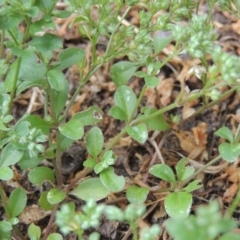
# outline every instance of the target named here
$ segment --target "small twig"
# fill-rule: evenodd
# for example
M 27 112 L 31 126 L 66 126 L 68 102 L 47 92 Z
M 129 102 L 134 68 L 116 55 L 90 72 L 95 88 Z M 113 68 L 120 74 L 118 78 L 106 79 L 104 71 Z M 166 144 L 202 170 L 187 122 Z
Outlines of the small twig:
M 51 215 L 46 229 L 43 237 L 43 240 L 46 240 L 48 236 L 51 232 L 52 225 L 55 219 L 55 214 L 59 206 L 59 204 L 56 204 L 53 209 L 51 213 Z

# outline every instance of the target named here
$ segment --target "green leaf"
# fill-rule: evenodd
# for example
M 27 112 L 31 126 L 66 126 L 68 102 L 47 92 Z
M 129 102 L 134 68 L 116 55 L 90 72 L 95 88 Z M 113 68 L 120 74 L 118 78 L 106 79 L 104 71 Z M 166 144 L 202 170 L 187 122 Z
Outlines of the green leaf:
M 22 16 L 15 11 L 11 11 L 10 7 L 6 7 L 8 6 L 6 5 L 5 4 L 4 9 L 1 10 L 0 18 L 1 18 L 0 24 L 0 28 L 1 30 L 5 30 L 10 29 L 16 26 L 23 20 L 24 16 Z
M 119 86 L 114 95 L 114 99 L 115 105 L 119 107 L 125 114 L 127 116 L 127 120 L 131 120 L 130 119 L 132 116 L 137 100 L 135 94 L 131 88 L 127 86 L 121 86 L 120 88 Z
M 220 240 L 239 240 L 239 233 L 230 232 L 228 233 L 227 233 L 223 235 L 218 239 Z
M 174 193 L 169 193 L 164 202 L 165 209 L 168 215 L 174 219 L 183 219 L 187 218 L 190 212 L 192 204 L 192 195 L 188 193 L 182 192 L 172 192 Z
M 157 164 L 153 166 L 152 166 L 149 171 L 151 174 L 159 178 L 169 182 L 175 185 L 176 185 L 176 181 L 175 176 L 173 171 L 168 165 L 164 164 Z
M 149 130 L 160 131 L 164 131 L 169 129 L 170 127 L 166 120 L 165 119 L 164 115 L 160 114 L 160 115 L 151 118 L 145 121 L 144 122 Z M 143 107 L 141 110 L 141 111 L 143 114 L 138 116 L 137 119 L 139 120 L 145 117 L 149 116 L 149 115 L 154 113 L 157 112 L 157 109 L 150 108 L 146 107 Z
M 161 52 L 166 46 L 170 44 L 170 43 L 173 39 L 173 37 L 172 36 L 166 37 L 162 37 L 156 36 L 153 41 L 154 50 L 155 54 L 157 54 Z
M 23 156 L 19 162 L 18 161 L 18 165 L 19 165 L 21 169 L 28 169 L 36 167 L 46 158 L 43 156 L 39 156 L 35 158 L 31 158 L 29 155 L 27 151 L 25 151 Z
M 3 124 L 2 120 L 1 119 L 0 122 L 0 130 L 3 131 L 8 131 L 10 129 L 8 128 Z
M 159 83 L 159 79 L 155 77 L 151 76 L 146 76 L 144 79 L 147 86 L 151 88 L 153 88 L 157 87 Z
M 35 1 L 34 5 L 41 9 L 41 11 L 43 11 L 45 13 L 50 13 L 53 9 L 57 1 L 55 0 L 35 0 Z
M 60 71 L 56 69 L 52 69 L 47 72 L 47 77 L 48 81 L 52 88 L 56 90 L 56 91 L 60 91 L 64 90 L 64 86 L 66 81 L 67 81 L 63 73 Z
M 110 74 L 113 81 L 117 86 L 120 86 L 126 84 L 128 81 L 133 75 L 139 66 L 135 63 L 130 62 L 126 61 L 122 61 L 115 64 L 111 67 Z
M 71 17 L 69 16 L 73 13 L 67 10 L 59 10 L 61 11 L 57 10 L 54 10 L 52 13 L 53 16 L 59 18 L 66 18 Z
M 9 106 L 10 99 L 11 99 L 9 94 L 0 94 L 0 103 L 1 105 L 0 110 L 0 114 L 1 118 L 7 114 L 9 109 L 8 104 Z
M 32 6 L 30 8 L 26 8 L 25 7 L 24 12 L 27 16 L 35 18 L 38 17 L 39 11 L 40 10 L 36 7 Z
M 17 87 L 16 96 L 20 95 L 19 94 L 27 89 L 34 87 L 45 88 L 46 86 L 46 80 L 42 79 L 38 79 L 40 80 L 36 80 L 32 82 L 33 81 L 24 81 L 20 82 L 18 86 Z
M 233 134 L 230 129 L 226 127 L 223 127 L 219 129 L 215 132 L 215 136 L 216 135 L 222 138 L 227 139 L 231 144 L 234 140 L 234 138 Z
M 7 144 L 9 145 L 5 146 L 3 150 L 2 150 L 0 162 L 0 167 L 6 167 L 12 165 L 13 165 L 18 162 L 19 162 L 22 157 L 24 153 L 24 151 L 16 149 L 12 144 Z
M 101 129 L 97 127 L 94 127 L 90 129 L 86 136 L 86 147 L 89 154 L 94 158 L 96 158 L 101 152 L 103 147 L 104 141 L 103 135 Z
M 95 106 L 92 106 L 87 109 L 87 110 L 77 113 L 73 116 L 74 119 L 78 119 L 82 121 L 83 126 L 87 126 L 96 124 L 100 122 L 102 120 L 103 112 L 101 109 Z
M 62 151 L 64 151 L 70 147 L 74 141 L 75 140 L 73 140 L 69 138 L 68 138 L 62 134 L 60 132 L 60 147 Z
M 50 190 L 47 194 L 47 199 L 50 204 L 55 204 L 59 203 L 64 200 L 65 196 L 66 198 L 66 193 L 63 191 L 56 188 L 54 188 Z
M 114 173 L 114 168 L 112 167 L 108 167 L 108 168 L 101 172 L 100 174 L 100 178 L 103 184 L 109 191 L 114 192 L 118 192 L 122 191 L 125 185 L 125 180 L 123 176 L 119 176 Z
M 11 168 L 7 167 L 4 167 L 0 168 L 0 180 L 7 181 L 13 178 L 13 172 Z
M 42 36 L 35 36 L 29 44 L 32 46 L 37 50 L 35 51 L 42 52 L 51 51 L 62 48 L 62 39 L 57 36 L 53 34 L 47 33 L 46 33 Z
M 84 129 L 82 124 L 80 120 L 72 118 L 69 122 L 62 124 L 59 127 L 59 131 L 65 136 L 73 140 L 77 140 L 81 139 L 84 133 Z
M 10 232 L 12 230 L 12 226 L 8 221 L 4 221 L 4 220 L 0 222 L 0 232 Z M 9 239 L 5 239 L 7 240 L 11 239 L 10 237 Z
M 94 168 L 97 163 L 95 159 L 90 159 L 92 158 L 88 159 L 83 162 L 83 166 L 86 167 L 90 168 Z
M 140 187 L 133 185 L 131 186 L 127 189 L 126 194 L 127 198 L 130 203 L 141 204 L 139 203 L 144 203 L 147 198 L 148 192 L 149 194 L 149 189 L 142 187 Z
M 30 182 L 39 187 L 41 186 L 44 181 L 49 181 L 53 183 L 54 183 L 54 175 L 53 171 L 50 168 L 42 166 L 40 167 L 33 168 L 29 173 L 28 176 Z
M 25 116 L 21 119 L 18 122 L 18 124 L 23 121 L 29 122 L 32 129 L 33 128 L 40 129 L 44 135 L 48 135 L 50 131 L 51 127 L 51 125 L 46 121 L 42 118 L 36 115 L 29 115 Z
M 57 91 L 53 89 L 51 90 L 52 94 L 52 98 L 54 101 L 52 103 L 54 111 L 56 117 L 57 119 L 59 115 L 63 109 L 65 105 L 68 98 L 69 86 L 68 82 L 66 80 L 65 82 L 62 91 Z
M 44 193 L 43 191 L 38 201 L 39 204 L 44 210 L 49 211 L 47 210 L 52 210 L 54 206 L 52 204 L 51 205 L 47 199 L 48 191 L 44 191 Z
M 63 237 L 58 233 L 51 233 L 47 238 L 47 240 L 63 240 Z
M 85 201 L 90 200 L 88 199 L 93 199 L 96 201 L 100 200 L 106 197 L 107 197 L 110 192 L 103 184 L 101 180 L 98 178 L 90 178 L 80 183 L 77 188 L 68 193 L 75 196 Z
M 148 138 L 148 132 L 147 128 L 145 124 L 142 123 L 140 124 L 132 127 L 130 126 L 127 127 L 127 132 L 132 138 L 140 143 L 145 143 L 145 142 Z
M 185 171 L 186 166 L 185 166 L 187 162 L 187 159 L 186 158 L 182 158 L 177 164 L 175 168 L 176 168 L 176 170 L 178 181 L 182 181 L 183 176 Z
M 119 107 L 117 106 L 113 106 L 109 111 L 110 115 L 116 119 L 120 120 L 127 121 L 127 116 L 123 110 Z
M 25 190 L 22 188 L 16 188 L 18 189 L 14 189 L 14 190 L 11 194 L 9 198 L 8 204 L 8 208 L 10 212 L 12 217 L 16 217 L 16 216 L 20 215 L 26 206 L 27 200 L 27 196 Z
M 183 188 L 184 191 L 189 193 L 198 189 L 202 187 L 202 184 L 199 185 L 200 181 L 198 178 L 197 180 L 195 180 L 187 185 L 185 188 Z
M 52 21 L 47 20 L 49 19 L 44 19 L 44 15 L 41 19 L 31 23 L 29 33 L 33 36 L 35 36 L 37 32 L 43 32 L 41 31 L 45 32 L 50 29 L 52 30 L 56 28 L 56 26 L 54 22 Z
M 58 54 L 59 62 L 60 60 L 60 65 L 57 66 L 57 70 L 58 69 L 62 70 L 67 68 L 79 62 L 85 58 L 85 53 L 82 49 L 75 47 L 71 47 L 73 48 L 68 48 L 62 51 Z
M 41 235 L 41 230 L 39 226 L 37 226 L 33 223 L 31 223 L 28 228 L 28 235 L 30 239 L 31 240 L 39 240 Z
M 186 162 L 187 164 L 187 160 L 186 158 L 182 158 L 178 163 L 176 167 L 176 169 L 178 181 L 183 181 L 190 177 L 195 171 L 194 167 L 190 166 L 185 166 Z
M 229 162 L 233 162 L 239 157 L 240 153 L 240 144 L 238 143 L 231 143 L 233 144 L 227 143 L 222 143 L 221 145 L 220 143 L 219 150 L 220 156 L 225 160 Z
M 47 67 L 46 64 L 39 59 L 36 54 L 32 54 L 31 56 L 23 57 L 22 57 L 20 69 L 19 73 L 18 78 L 19 79 L 27 81 L 33 81 L 41 79 L 44 77 L 47 71 Z M 33 70 L 34 68 L 34 72 Z

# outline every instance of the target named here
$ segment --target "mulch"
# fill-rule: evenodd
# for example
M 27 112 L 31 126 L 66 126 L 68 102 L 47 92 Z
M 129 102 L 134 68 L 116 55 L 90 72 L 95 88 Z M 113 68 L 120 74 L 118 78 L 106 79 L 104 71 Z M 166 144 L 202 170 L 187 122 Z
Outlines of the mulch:
M 160 180 L 148 174 L 148 170 L 152 164 L 164 162 L 173 168 L 183 156 L 193 160 L 192 164 L 197 168 L 204 165 L 218 155 L 218 147 L 222 140 L 213 133 L 222 126 L 228 126 L 235 134 L 240 120 L 240 106 L 238 93 L 234 92 L 216 104 L 206 109 L 202 109 L 202 98 L 185 104 L 165 114 L 166 119 L 170 119 L 170 115 L 178 115 L 181 119 L 180 124 L 172 124 L 172 129 L 161 133 L 150 132 L 148 141 L 141 145 L 126 135 L 112 148 L 118 158 L 115 168 L 115 173 L 125 176 L 127 184 L 135 184 L 139 186 L 148 186 L 153 189 L 149 194 L 146 201 L 148 208 L 147 212 L 139 223 L 139 227 L 150 226 L 155 223 L 164 226 L 164 222 L 168 217 L 164 209 L 162 200 L 167 194 L 163 192 L 154 190 L 168 187 L 168 183 Z M 189 73 L 189 69 L 200 65 L 198 61 L 193 60 L 186 54 L 171 60 L 161 71 L 157 77 L 161 80 L 156 90 L 148 89 L 144 97 L 142 106 L 150 106 L 158 109 L 174 102 L 184 86 L 187 91 L 196 91 L 202 87 L 201 81 L 195 76 Z M 107 145 L 111 139 L 119 133 L 123 126 L 121 122 L 113 119 L 108 113 L 113 103 L 113 97 L 116 87 L 111 81 L 109 71 L 114 61 L 100 69 L 93 75 L 88 83 L 84 86 L 69 112 L 69 119 L 76 113 L 84 110 L 93 105 L 97 106 L 103 110 L 104 114 L 103 119 L 99 126 L 102 130 Z M 240 169 L 239 159 L 232 164 L 228 164 L 222 161 L 197 176 L 203 184 L 202 188 L 193 193 L 194 198 L 192 213 L 201 204 L 206 204 L 215 199 L 219 202 L 223 213 L 228 209 L 238 190 Z M 6 192 L 11 192 L 14 187 L 23 186 L 28 192 L 28 207 L 24 214 L 20 218 L 23 232 L 30 222 L 34 222 L 44 230 L 48 221 L 50 212 L 45 212 L 40 209 L 37 202 L 40 195 L 40 189 L 35 188 L 27 182 L 27 173 L 22 173 L 19 169 L 15 169 L 15 178 L 5 186 Z M 212 20 L 218 33 L 218 38 L 217 42 L 225 51 L 240 56 L 240 20 L 227 12 L 223 12 L 216 7 L 212 16 Z M 77 141 L 73 146 L 63 153 L 62 158 L 65 185 L 71 183 L 83 170 L 82 162 L 86 159 L 87 155 L 83 141 Z M 17 121 L 25 112 L 42 116 L 44 94 L 39 88 L 32 88 L 21 94 L 14 102 L 13 114 Z M 89 65 L 91 61 L 91 46 L 88 40 L 81 37 L 77 31 L 77 23 L 70 30 L 69 26 L 76 16 L 74 14 L 67 19 L 56 19 L 57 29 L 54 33 L 62 37 L 66 48 L 72 46 L 85 49 Z M 101 233 L 102 239 L 131 239 L 131 234 L 128 225 L 107 220 L 103 218 L 101 224 L 97 230 Z M 65 71 L 65 75 L 70 84 L 69 98 L 74 93 L 79 82 L 79 68 L 74 65 Z M 124 209 L 128 205 L 125 196 L 125 191 L 118 193 L 110 194 L 102 203 L 113 204 Z M 143 84 L 143 80 L 133 76 L 128 85 L 139 95 Z M 138 25 L 138 9 L 134 8 L 128 16 L 128 23 Z M 103 54 L 107 44 L 107 39 L 103 38 L 98 46 L 97 54 Z M 159 59 L 164 59 L 174 46 L 174 41 L 159 55 Z M 232 215 L 238 222 L 240 219 L 240 208 Z M 207 11 L 205 2 L 200 7 L 201 14 Z M 170 239 L 163 228 L 161 239 Z M 84 202 L 78 199 L 71 199 L 80 207 Z M 71 234 L 64 239 L 77 239 L 75 235 Z M 46 190 L 50 186 L 43 186 Z M 225 92 L 226 88 L 220 91 Z M 86 71 L 90 68 L 86 66 Z M 46 160 L 43 164 L 48 164 Z

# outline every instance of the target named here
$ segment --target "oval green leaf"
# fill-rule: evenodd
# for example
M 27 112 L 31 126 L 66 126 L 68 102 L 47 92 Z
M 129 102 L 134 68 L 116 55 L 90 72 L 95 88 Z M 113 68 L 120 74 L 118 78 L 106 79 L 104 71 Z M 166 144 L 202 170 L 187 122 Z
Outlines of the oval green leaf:
M 153 42 L 154 50 L 155 54 L 157 54 L 161 52 L 173 39 L 173 37 L 172 36 L 168 36 L 168 33 L 166 33 L 166 37 L 161 37 L 157 36 L 155 37 Z M 162 32 L 164 33 L 163 30 Z
M 66 81 L 64 74 L 60 71 L 56 69 L 52 69 L 47 72 L 47 77 L 48 81 L 52 88 L 56 90 L 56 91 L 60 91 L 64 90 L 65 81 Z
M 125 180 L 123 176 L 119 176 L 114 173 L 114 168 L 112 167 L 108 167 L 108 168 L 100 173 L 100 178 L 103 184 L 109 191 L 114 192 L 118 192 L 122 190 L 124 188 L 125 184 Z
M 52 210 L 54 206 L 52 204 L 51 205 L 47 199 L 47 197 L 48 191 L 44 191 L 44 193 L 43 191 L 38 201 L 39 204 L 44 210 L 49 211 L 47 210 Z
M 50 191 L 48 191 L 47 195 L 47 199 L 50 204 L 55 204 L 59 203 L 64 200 L 65 196 L 66 198 L 66 194 L 65 192 L 60 190 L 56 188 L 51 189 Z
M 16 149 L 12 144 L 9 144 L 2 150 L 0 162 L 0 167 L 6 167 L 12 165 L 13 165 L 18 162 L 19 162 L 22 157 L 24 153 L 24 151 Z
M 116 91 L 114 97 L 114 101 L 116 106 L 117 106 L 126 114 L 127 118 L 127 120 L 131 120 L 130 119 L 133 114 L 137 100 L 135 94 L 131 88 L 127 86 L 120 86 Z
M 84 133 L 84 129 L 82 124 L 80 120 L 72 118 L 70 121 L 59 126 L 59 130 L 62 134 L 68 138 L 72 139 L 73 140 L 77 140 L 81 139 Z
M 240 153 L 240 144 L 238 143 L 222 143 L 221 145 L 220 143 L 219 150 L 220 156 L 225 160 L 229 162 L 233 162 L 239 157 Z
M 27 200 L 27 196 L 25 190 L 22 188 L 16 188 L 11 194 L 9 198 L 8 204 L 8 208 L 11 214 L 11 217 L 15 217 L 21 214 L 24 209 L 26 206 Z
M 61 70 L 65 69 L 79 62 L 85 58 L 85 53 L 82 49 L 75 47 L 71 47 L 73 48 L 68 48 L 59 53 L 58 57 L 60 62 L 60 65 L 56 67 Z
M 31 223 L 28 228 L 28 235 L 31 240 L 36 240 L 40 239 L 41 234 L 41 230 L 39 226 L 37 226 L 33 223 Z
M 39 59 L 36 54 L 31 54 L 33 55 L 27 56 L 22 58 L 21 63 L 19 74 L 18 78 L 22 80 L 31 81 L 33 81 L 41 79 L 44 77 L 47 71 L 47 67 L 46 64 Z M 34 68 L 34 72 L 33 70 Z
M 58 233 L 52 233 L 48 236 L 47 240 L 63 240 L 63 237 Z
M 215 136 L 216 135 L 222 138 L 227 139 L 230 143 L 234 141 L 234 137 L 232 132 L 229 128 L 225 127 L 223 127 L 219 129 L 215 132 Z
M 44 181 L 49 181 L 53 183 L 54 183 L 54 179 L 55 180 L 53 171 L 50 168 L 42 166 L 40 167 L 33 168 L 29 173 L 28 176 L 30 182 L 39 187 L 41 186 Z
M 62 39 L 57 36 L 53 34 L 47 33 L 46 33 L 42 36 L 35 36 L 29 44 L 35 48 L 36 50 L 40 52 L 51 51 L 62 48 Z M 33 70 L 32 72 L 34 72 Z
M 101 129 L 97 127 L 92 127 L 88 133 L 87 132 L 86 139 L 86 147 L 89 154 L 94 158 L 95 158 L 99 155 L 102 150 L 104 142 L 103 134 L 102 133 Z
M 151 174 L 159 178 L 169 182 L 175 185 L 176 185 L 176 181 L 175 176 L 173 171 L 168 165 L 164 164 L 157 164 L 153 166 L 152 166 L 149 171 Z
M 141 204 L 139 203 L 144 203 L 146 199 L 149 192 L 149 189 L 142 187 L 140 187 L 132 185 L 133 186 L 131 186 L 127 189 L 126 194 L 127 198 L 130 203 Z
M 106 197 L 107 197 L 110 192 L 103 184 L 99 178 L 90 178 L 80 183 L 77 188 L 68 193 L 75 196 L 85 201 L 90 200 L 88 199 L 93 199 L 96 201 L 100 200 Z
M 96 124 L 100 122 L 102 120 L 103 112 L 101 109 L 95 106 L 92 106 L 87 109 L 87 110 L 77 113 L 73 116 L 74 119 L 78 119 L 82 121 L 83 126 L 87 126 Z
M 166 120 L 165 119 L 164 115 L 160 114 L 160 115 L 151 118 L 145 121 L 144 122 L 149 130 L 160 131 L 164 131 L 169 129 L 170 127 Z M 150 108 L 146 107 L 143 107 L 141 110 L 142 114 L 137 117 L 138 120 L 145 117 L 149 116 L 149 115 L 154 113 L 157 112 L 157 109 Z
M 111 67 L 110 74 L 113 81 L 117 86 L 120 86 L 126 84 L 128 81 L 133 75 L 139 66 L 134 63 L 126 61 L 122 61 L 115 64 Z
M 117 106 L 113 106 L 109 111 L 110 115 L 116 119 L 120 120 L 127 121 L 127 116 L 123 110 L 119 107 Z
M 0 180 L 7 181 L 13 178 L 13 172 L 11 168 L 7 167 L 4 167 L 0 168 Z
M 168 215 L 174 219 L 186 219 L 189 215 L 191 209 L 192 203 L 192 196 L 190 193 L 182 192 L 169 193 L 164 202 L 164 204 L 165 208 Z
M 150 76 L 146 76 L 144 79 L 147 86 L 151 88 L 154 88 L 158 86 L 159 82 L 158 78 Z
M 142 123 L 142 124 L 137 125 L 133 127 L 128 126 L 127 128 L 127 132 L 132 138 L 140 143 L 145 143 L 145 142 L 148 138 L 148 131 L 146 125 Z

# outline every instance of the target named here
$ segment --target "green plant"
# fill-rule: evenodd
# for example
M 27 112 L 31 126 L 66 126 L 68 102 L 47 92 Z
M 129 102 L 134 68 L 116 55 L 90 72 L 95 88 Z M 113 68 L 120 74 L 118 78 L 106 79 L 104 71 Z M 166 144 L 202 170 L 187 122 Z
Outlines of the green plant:
M 116 207 L 95 203 L 111 194 L 123 191 L 126 185 L 124 176 L 116 175 L 114 165 L 118 156 L 114 153 L 113 148 L 120 138 L 126 134 L 136 141 L 142 144 L 148 140 L 150 131 L 167 131 L 170 126 L 164 114 L 184 104 L 201 97 L 205 100 L 201 111 L 219 102 L 234 91 L 239 91 L 240 67 L 239 58 L 226 53 L 213 42 L 217 39 L 217 34 L 211 22 L 211 15 L 216 1 L 208 0 L 209 11 L 208 15 L 198 15 L 199 1 L 166 1 L 112 0 L 87 1 L 68 0 L 68 10 L 60 11 L 55 9 L 57 0 L 5 0 L 0 2 L 0 28 L 1 32 L 0 49 L 0 77 L 5 81 L 0 83 L 0 180 L 7 181 L 14 177 L 13 169 L 15 165 L 28 172 L 28 181 L 41 190 L 43 183 L 48 183 L 50 189 L 42 191 L 38 203 L 44 210 L 51 210 L 51 217 L 43 235 L 39 227 L 33 224 L 29 225 L 27 234 L 30 239 L 62 239 L 61 234 L 51 232 L 54 216 L 62 234 L 67 234 L 74 230 L 81 240 L 86 229 L 97 227 L 103 213 L 109 219 L 128 223 L 133 233 L 134 240 L 138 238 L 138 221 L 146 209 L 146 201 L 149 189 L 130 186 L 126 192 L 129 203 L 125 210 Z M 160 109 L 145 106 L 143 99 L 147 88 L 156 88 L 159 82 L 157 74 L 170 60 L 183 52 L 187 52 L 192 59 L 199 59 L 202 65 L 202 70 L 199 74 L 196 70 L 192 71 L 201 81 L 203 85 L 202 90 L 186 95 L 183 88 L 176 101 Z M 185 219 L 196 227 L 199 216 L 205 210 L 200 210 L 196 217 L 188 217 L 192 203 L 191 192 L 200 187 L 198 179 L 191 181 L 202 169 L 195 171 L 193 167 L 186 166 L 187 160 L 182 158 L 176 166 L 176 178 L 172 168 L 163 164 L 151 166 L 150 174 L 170 183 L 169 193 L 165 200 L 165 209 L 171 218 L 167 224 L 167 231 L 174 236 L 181 227 L 180 217 Z M 123 122 L 123 129 L 110 141 L 104 138 L 104 132 L 97 126 L 106 114 L 97 106 L 91 106 L 68 119 L 68 113 L 76 98 L 91 77 L 105 64 L 124 57 L 125 60 L 120 60 L 111 66 L 110 75 L 117 88 L 114 94 L 114 104 L 109 111 L 110 116 Z M 17 239 L 25 239 L 24 233 L 18 230 L 19 216 L 26 207 L 28 196 L 23 188 L 15 189 L 8 197 L 1 183 L 0 194 L 5 215 L 0 224 L 0 239 L 11 239 L 12 234 Z M 63 48 L 62 39 L 49 31 L 56 28 L 54 18 L 68 18 L 73 12 L 77 15 L 72 24 L 79 23 L 78 32 L 90 41 L 92 50 L 90 63 L 86 60 L 85 51 L 77 47 Z M 61 154 L 76 141 L 83 139 L 89 157 L 84 161 L 82 175 L 66 186 L 63 181 Z M 12 114 L 13 102 L 21 93 L 33 87 L 39 87 L 44 93 L 43 115 L 25 114 L 16 120 Z M 222 128 L 215 133 L 219 136 L 226 139 L 231 143 L 222 143 L 219 147 L 220 155 L 208 163 L 205 168 L 222 158 L 232 163 L 239 155 L 239 131 L 234 137 L 228 128 Z M 76 90 L 68 102 L 69 83 L 62 72 L 74 64 L 79 67 L 80 79 Z M 140 24 L 138 29 L 131 25 L 124 25 L 124 20 L 133 7 L 139 7 Z M 149 228 L 140 230 L 140 239 L 152 240 L 161 233 L 159 226 L 154 225 Z M 133 76 L 143 79 L 144 84 L 139 95 L 127 85 Z M 228 222 L 229 226 L 224 232 L 230 230 L 233 225 L 231 220 L 222 219 L 218 214 L 219 225 L 211 222 L 211 226 L 216 228 L 216 234 L 205 237 L 211 239 L 223 232 L 218 230 L 222 223 Z M 239 1 L 218 1 L 221 7 L 237 14 L 235 10 L 239 8 Z M 100 36 L 105 36 L 108 40 L 105 53 L 101 56 L 96 53 Z M 161 60 L 157 57 L 171 41 L 175 41 L 174 50 Z M 71 199 L 72 195 L 87 202 L 81 209 L 76 209 Z M 160 11 L 166 11 L 153 22 L 152 17 Z M 183 18 L 189 21 L 188 27 L 183 27 L 180 22 Z M 228 86 L 229 90 L 221 94 L 217 88 Z M 43 159 L 48 159 L 53 167 L 43 166 Z M 94 232 L 88 239 L 99 239 L 99 234 Z M 92 8 L 97 10 L 97 20 L 92 17 Z M 213 213 L 217 212 L 217 207 L 211 204 L 210 209 Z M 211 66 L 206 62 L 209 54 L 213 62 Z M 170 34 L 157 35 L 158 30 Z M 20 25 L 25 26 L 24 31 L 20 31 Z M 170 223 L 175 223 L 176 229 L 172 228 Z M 85 68 L 89 63 L 89 69 L 86 73 Z M 89 174 L 89 179 L 83 179 Z M 231 3 L 235 4 L 235 9 Z

